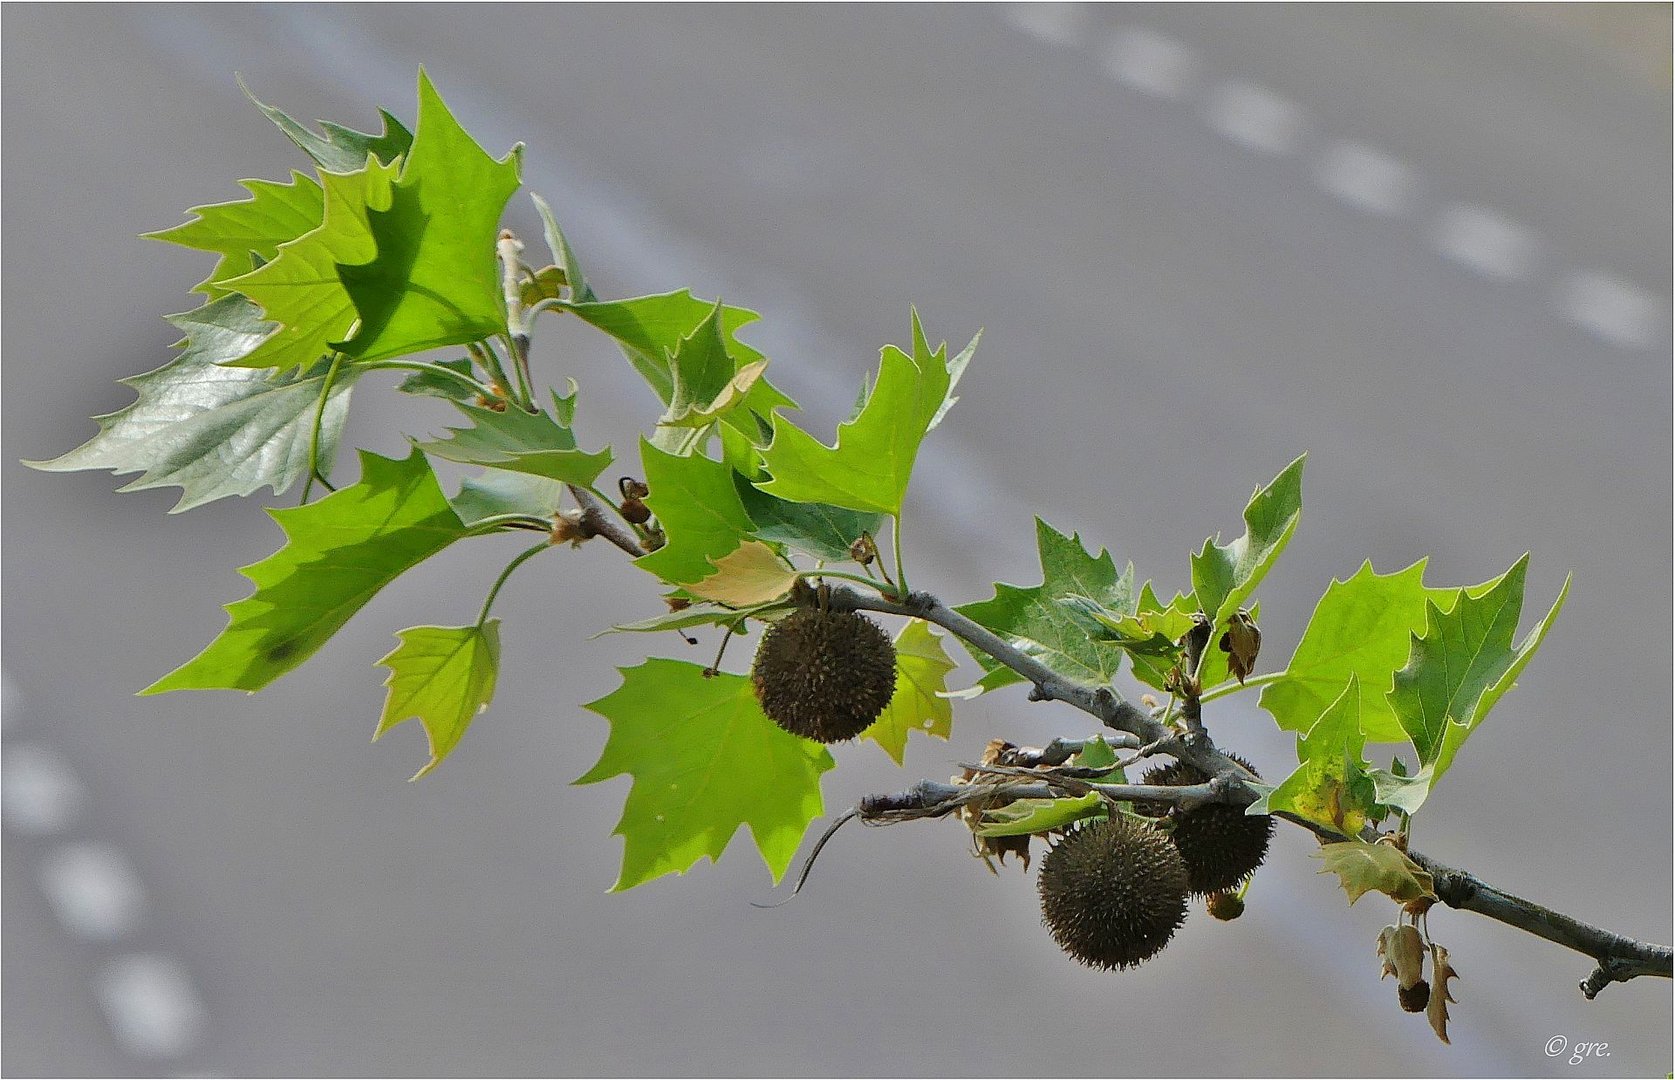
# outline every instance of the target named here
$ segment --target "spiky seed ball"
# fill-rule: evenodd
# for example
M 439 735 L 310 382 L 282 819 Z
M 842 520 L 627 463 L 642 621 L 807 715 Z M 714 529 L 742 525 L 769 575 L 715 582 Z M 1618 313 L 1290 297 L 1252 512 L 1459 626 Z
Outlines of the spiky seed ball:
M 1162 832 L 1120 816 L 1070 831 L 1045 855 L 1038 882 L 1044 922 L 1061 949 L 1085 965 L 1109 970 L 1135 966 L 1159 952 L 1186 918 L 1187 871 L 1177 849 Z
M 1252 875 L 1265 859 L 1273 829 L 1272 817 L 1245 815 L 1243 808 L 1225 804 L 1202 805 L 1180 815 L 1171 835 L 1187 866 L 1191 893 L 1198 896 L 1234 888 Z M 1210 777 L 1190 764 L 1180 760 L 1148 770 L 1143 779 L 1144 785 L 1185 786 L 1205 783 Z M 1149 816 L 1162 816 L 1168 809 L 1159 805 L 1135 804 L 1138 811 Z M 1256 770 L 1242 758 L 1230 754 L 1234 760 L 1254 774 Z
M 880 626 L 859 612 L 833 612 L 804 607 L 775 623 L 763 634 L 753 663 L 752 680 L 759 701 L 766 715 L 787 732 L 824 743 L 852 740 L 875 721 L 895 693 L 896 653 L 890 638 Z

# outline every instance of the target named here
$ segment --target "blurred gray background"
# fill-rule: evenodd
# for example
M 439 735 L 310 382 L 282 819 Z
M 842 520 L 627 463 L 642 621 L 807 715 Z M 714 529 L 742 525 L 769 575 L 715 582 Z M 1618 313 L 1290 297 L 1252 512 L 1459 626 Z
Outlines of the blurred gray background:
M 1429 922 L 1462 973 L 1448 1048 L 1379 981 L 1373 938 L 1392 912 L 1377 896 L 1349 909 L 1300 830 L 1282 828 L 1241 922 L 1194 917 L 1157 961 L 1119 976 L 1074 967 L 1040 929 L 1032 876 L 987 873 L 948 821 L 839 833 L 800 900 L 779 910 L 746 836 L 719 863 L 610 897 L 625 781 L 571 788 L 604 742 L 606 723 L 582 709 L 646 651 L 691 656 L 677 640 L 588 640 L 595 628 L 658 610 L 653 582 L 602 546 L 552 556 L 521 573 L 501 602 L 506 646 L 497 702 L 435 775 L 408 785 L 425 752 L 416 724 L 370 747 L 393 629 L 468 618 L 517 538 L 467 545 L 391 586 L 322 654 L 263 694 L 132 695 L 206 643 L 280 534 L 254 504 L 225 502 L 171 518 L 172 490 L 119 496 L 107 474 L 38 475 L 16 461 L 66 452 L 132 395 L 112 380 L 162 365 L 206 258 L 134 237 L 306 162 L 239 94 L 232 73 L 293 115 L 370 126 L 380 103 L 410 120 L 419 62 L 488 150 L 528 143 L 526 185 L 550 200 L 604 296 L 690 287 L 764 312 L 750 332 L 815 432 L 829 432 L 885 342 L 905 342 L 911 300 L 936 340 L 986 332 L 956 412 L 927 442 L 907 522 L 917 583 L 955 602 L 989 596 L 993 579 L 1034 584 L 1033 511 L 1176 589 L 1206 534 L 1237 535 L 1243 500 L 1301 450 L 1310 450 L 1302 527 L 1263 589 L 1264 671 L 1284 662 L 1324 585 L 1369 557 L 1385 572 L 1430 554 L 1432 583 L 1480 582 L 1533 551 L 1528 609 L 1544 609 L 1571 570 L 1571 602 L 1521 685 L 1474 740 L 1416 825 L 1417 846 L 1513 891 L 1637 937 L 1671 938 L 1670 6 L 310 7 L 11 6 L 4 10 L 5 1070 L 10 1075 L 854 1074 L 1619 1075 L 1669 1070 L 1671 985 L 1645 979 L 1581 999 L 1586 959 L 1472 915 L 1438 909 Z M 1085 716 L 1010 692 L 958 707 L 952 744 L 915 741 L 901 771 L 870 745 L 839 748 L 827 808 L 950 772 L 994 735 L 1025 743 L 1089 731 Z M 566 330 L 541 340 L 538 369 L 581 380 L 583 440 L 630 453 L 655 404 L 605 342 Z M 397 400 L 369 378 L 357 391 L 349 437 L 388 455 L 449 418 L 434 402 Z M 1207 717 L 1221 741 L 1283 775 L 1291 740 L 1237 699 Z M 1576 1066 L 1552 1039 L 1609 1045 Z M 532 241 L 539 231 L 522 195 L 509 220 Z

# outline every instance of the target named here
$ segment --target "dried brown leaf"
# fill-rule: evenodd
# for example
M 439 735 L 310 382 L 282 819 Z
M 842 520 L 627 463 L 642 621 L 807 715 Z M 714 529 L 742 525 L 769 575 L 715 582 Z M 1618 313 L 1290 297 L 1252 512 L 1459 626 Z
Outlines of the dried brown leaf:
M 1447 1004 L 1454 1001 L 1449 986 L 1450 980 L 1459 977 L 1449 960 L 1448 950 L 1432 942 L 1431 949 L 1433 975 L 1435 986 L 1427 1007 L 1427 1015 L 1431 1025 L 1438 1038 L 1446 1044 L 1451 1043 L 1447 1033 L 1448 1013 Z

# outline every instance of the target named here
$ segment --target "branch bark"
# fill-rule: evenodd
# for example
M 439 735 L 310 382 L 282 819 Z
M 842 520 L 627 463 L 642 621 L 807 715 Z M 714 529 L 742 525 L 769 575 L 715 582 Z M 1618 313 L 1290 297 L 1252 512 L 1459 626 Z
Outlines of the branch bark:
M 1136 785 L 1086 785 L 1115 799 L 1171 803 L 1186 808 L 1211 800 L 1246 806 L 1259 797 L 1245 782 L 1256 778 L 1218 750 L 1201 726 L 1177 734 L 1107 687 L 1097 687 L 1066 677 L 926 593 L 912 593 L 900 602 L 838 587 L 831 592 L 831 606 L 918 618 L 936 624 L 1032 682 L 1031 700 L 1060 700 L 1139 740 L 1143 746 L 1173 741 L 1170 751 L 1212 778 L 1205 784 L 1169 789 Z M 1500 890 L 1474 876 L 1409 849 L 1408 856 L 1433 875 L 1437 896 L 1450 907 L 1471 911 L 1591 957 L 1598 966 L 1578 985 L 1590 1001 L 1608 984 L 1641 976 L 1672 977 L 1672 947 L 1627 938 Z M 980 798 L 1054 798 L 1054 785 L 1047 781 L 954 786 L 923 780 L 905 792 L 864 798 L 857 808 L 863 818 L 879 822 L 941 816 Z M 1286 814 L 1275 814 L 1326 836 L 1318 827 Z

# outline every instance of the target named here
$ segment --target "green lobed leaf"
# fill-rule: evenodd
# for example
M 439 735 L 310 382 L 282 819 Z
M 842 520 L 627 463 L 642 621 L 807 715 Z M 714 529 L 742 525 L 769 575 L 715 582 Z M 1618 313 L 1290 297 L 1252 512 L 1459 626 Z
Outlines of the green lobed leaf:
M 949 384 L 943 400 L 927 426 L 927 432 L 937 427 L 950 409 L 959 399 L 953 393 L 973 356 L 982 336 L 980 329 L 966 347 L 948 361 Z
M 919 446 L 947 399 L 951 379 L 945 343 L 934 353 L 928 348 L 916 312 L 913 316 L 914 355 L 910 355 L 891 345 L 882 350 L 878 377 L 859 414 L 839 426 L 836 443 L 829 448 L 781 416 L 775 415 L 773 440 L 761 453 L 771 479 L 759 485 L 766 493 L 798 502 L 824 502 L 860 511 L 899 515 Z
M 1460 745 L 1507 691 L 1537 649 L 1568 595 L 1569 578 L 1545 618 L 1515 647 L 1513 641 L 1522 610 L 1528 555 L 1524 555 L 1509 571 L 1473 595 L 1474 590 L 1463 590 L 1450 611 L 1432 602 L 1427 603 L 1425 633 L 1412 636 L 1409 663 L 1396 673 L 1388 701 L 1417 752 L 1421 767 L 1430 766 L 1432 788 L 1449 767 Z
M 1201 552 L 1191 557 L 1191 573 L 1195 594 L 1203 610 L 1218 628 L 1248 599 L 1289 540 L 1301 515 L 1301 483 L 1306 454 L 1293 461 L 1269 485 L 1256 489 L 1244 512 L 1246 532 L 1227 546 L 1208 539 Z
M 474 717 L 487 709 L 493 698 L 500 654 L 499 619 L 490 619 L 482 625 L 455 627 L 419 626 L 396 632 L 400 645 L 377 663 L 391 670 L 385 684 L 389 691 L 373 740 L 405 721 L 417 717 L 426 732 L 431 759 L 410 779 L 416 780 L 433 770 L 457 745 Z
M 429 440 L 412 440 L 415 446 L 427 453 L 449 460 L 538 476 L 566 483 L 591 485 L 614 458 L 609 448 L 591 453 L 578 450 L 573 433 L 545 413 L 530 413 L 514 406 L 498 411 L 458 400 L 453 404 L 473 422 L 471 428 L 450 428 L 448 437 Z
M 832 561 L 849 561 L 851 544 L 864 534 L 877 537 L 883 522 L 883 515 L 856 511 L 828 504 L 791 502 L 764 493 L 743 476 L 735 472 L 733 477 L 736 490 L 745 510 L 754 524 L 755 535 L 762 540 L 785 545 L 817 558 Z
M 1426 563 L 1423 559 L 1390 575 L 1378 575 L 1368 561 L 1347 581 L 1333 581 L 1317 605 L 1282 678 L 1263 689 L 1260 702 L 1282 730 L 1305 730 L 1353 676 L 1359 688 L 1362 730 L 1370 741 L 1403 741 L 1407 736 L 1386 699 L 1395 673 L 1407 659 L 1411 634 L 1424 628 L 1427 600 L 1451 608 L 1460 590 L 1428 588 L 1422 583 Z
M 1193 626 L 1193 613 L 1198 611 L 1197 599 L 1190 594 L 1177 594 L 1167 605 L 1159 599 L 1148 580 L 1141 588 L 1131 617 L 1121 619 L 1111 628 L 1118 633 L 1118 643 L 1130 659 L 1131 670 L 1136 679 L 1155 689 L 1164 690 L 1168 672 L 1178 661 L 1181 652 L 1180 641 Z M 1212 663 L 1212 658 L 1205 658 L 1204 664 Z M 1206 681 L 1206 687 L 1214 684 Z
M 1559 594 L 1547 613 L 1516 648 L 1514 655 L 1500 676 L 1483 693 L 1469 719 L 1451 720 L 1444 736 L 1442 749 L 1435 764 L 1433 785 L 1451 766 L 1460 746 L 1485 718 L 1496 703 L 1516 686 L 1516 679 L 1527 665 L 1551 628 L 1566 600 L 1571 579 L 1568 573 Z
M 1376 768 L 1368 770 L 1374 786 L 1376 800 L 1380 804 L 1408 814 L 1416 813 L 1425 801 L 1430 791 L 1434 767 L 1427 764 L 1412 775 Z
M 187 211 L 197 217 L 173 228 L 142 234 L 145 238 L 161 240 L 197 250 L 212 252 L 222 256 L 213 271 L 194 290 L 214 299 L 229 292 L 218 282 L 251 272 L 257 265 L 252 252 L 265 264 L 278 256 L 278 247 L 320 226 L 324 208 L 322 188 L 302 173 L 293 171 L 290 184 L 253 179 L 240 182 L 252 197 L 246 200 L 194 207 Z
M 1427 602 L 1424 633 L 1411 635 L 1408 663 L 1395 673 L 1388 701 L 1405 733 L 1416 749 L 1421 766 L 1436 762 L 1449 721 L 1470 717 L 1480 697 L 1502 674 L 1514 655 L 1510 647 L 1520 617 L 1527 560 L 1527 555 L 1493 583 L 1489 592 L 1474 600 L 1462 597 L 1447 609 L 1433 601 Z
M 416 450 L 402 461 L 361 451 L 361 480 L 305 507 L 268 511 L 286 534 L 286 544 L 272 556 L 239 571 L 257 586 L 253 595 L 228 605 L 229 625 L 199 655 L 140 692 L 145 695 L 184 689 L 261 689 L 311 656 L 385 585 L 466 534 L 466 528 L 447 502 L 426 459 Z
M 825 747 L 785 732 L 763 715 L 748 677 L 724 672 L 707 677 L 699 664 L 653 658 L 637 666 L 620 669 L 624 684 L 616 691 L 585 706 L 610 721 L 611 732 L 598 763 L 575 782 L 586 785 L 628 773 L 634 779 L 614 834 L 625 838 L 623 864 L 612 891 L 621 891 L 669 873 L 684 873 L 704 856 L 717 861 L 740 826 L 747 824 L 775 883 L 782 879 L 810 822 L 823 813 L 819 777 L 835 764 Z
M 506 318 L 496 247 L 501 214 L 520 182 L 521 145 L 496 162 L 459 125 L 421 67 L 417 131 L 387 205 L 369 210 L 368 219 L 376 245 L 376 258 L 352 264 L 346 261 L 337 269 L 361 319 L 357 331 L 342 347 L 345 353 L 367 362 L 440 346 L 470 342 L 505 332 Z
M 183 494 L 171 512 L 179 512 L 226 496 L 245 496 L 266 485 L 279 495 L 308 472 L 310 438 L 325 378 L 324 364 L 303 378 L 280 377 L 269 371 L 229 366 L 254 349 L 270 329 L 249 301 L 235 293 L 210 302 L 192 312 L 168 316 L 186 334 L 181 355 L 165 366 L 121 381 L 138 392 L 138 400 L 116 412 L 99 417 L 100 431 L 83 445 L 57 458 L 24 463 L 46 471 L 108 469 L 116 473 L 142 472 L 123 491 L 178 485 Z M 324 468 L 333 460 L 347 411 L 354 373 L 343 369 L 333 383 L 320 421 L 319 460 Z
M 586 281 L 583 271 L 549 206 L 540 195 L 531 193 L 532 200 L 542 221 L 544 237 L 553 258 L 554 265 L 562 271 L 571 292 L 572 299 L 578 302 L 590 302 L 597 299 L 593 291 Z
M 396 388 L 402 392 L 415 395 L 437 397 L 452 401 L 476 402 L 478 394 L 469 387 L 459 381 L 433 371 L 415 371 L 406 377 Z M 437 366 L 474 378 L 474 367 L 471 358 L 462 358 L 435 361 Z
M 873 741 L 899 765 L 903 764 L 909 731 L 917 731 L 945 740 L 951 738 L 952 704 L 945 696 L 947 675 L 957 665 L 946 653 L 939 635 L 925 622 L 914 619 L 908 621 L 894 641 L 897 660 L 895 688 L 891 700 L 877 720 L 860 734 L 860 739 Z
M 370 153 L 382 164 L 390 164 L 407 151 L 413 137 L 396 117 L 383 110 L 379 110 L 384 129 L 381 135 L 371 135 L 325 121 L 317 121 L 325 135 L 317 135 L 280 110 L 259 101 L 239 79 L 239 85 L 248 98 L 296 145 L 312 158 L 323 169 L 335 172 L 351 172 L 363 167 Z
M 262 307 L 265 319 L 281 324 L 251 352 L 236 362 L 243 367 L 275 367 L 282 371 L 309 366 L 334 349 L 334 343 L 350 332 L 357 318 L 355 306 L 339 277 L 339 264 L 361 263 L 376 257 L 377 245 L 367 216 L 390 205 L 397 168 L 370 162 L 353 173 L 321 172 L 325 211 L 320 226 L 278 247 L 278 257 L 249 273 L 217 284 L 244 295 Z
M 725 464 L 700 455 L 678 455 L 667 453 L 642 439 L 641 452 L 645 481 L 651 493 L 645 500 L 668 539 L 663 547 L 637 559 L 635 563 L 669 584 L 682 585 L 701 580 L 715 571 L 712 562 L 739 546 L 754 528 L 734 487 L 731 469 Z
M 735 373 L 735 364 L 727 349 L 722 330 L 723 306 L 718 300 L 711 310 L 690 333 L 679 340 L 668 358 L 671 376 L 671 396 L 665 414 L 658 424 L 690 426 L 695 414 L 713 413 L 716 404 L 725 394 L 731 404 L 736 404 L 738 394 L 730 393 Z M 752 363 L 748 368 L 760 374 L 760 367 Z
M 450 505 L 468 528 L 488 518 L 508 514 L 518 514 L 540 518 L 550 518 L 558 508 L 564 491 L 564 484 L 558 481 L 518 472 L 490 469 L 479 475 L 462 480 L 460 492 L 450 500 Z
M 1348 837 L 1355 837 L 1373 814 L 1378 799 L 1367 762 L 1363 758 L 1365 738 L 1362 732 L 1361 703 L 1363 699 L 1356 677 L 1352 675 L 1339 695 L 1297 741 L 1298 768 L 1265 797 L 1268 812 L 1287 811 Z
M 684 338 L 689 338 L 718 305 L 695 297 L 687 289 L 614 301 L 573 302 L 561 306 L 614 339 L 627 359 L 667 407 L 673 399 L 674 377 L 669 359 Z M 755 311 L 721 304 L 720 328 L 726 351 L 737 370 L 764 359 L 761 353 L 736 339 L 737 330 L 761 317 Z M 758 380 L 747 396 L 746 405 L 751 412 L 766 417 L 777 407 L 796 407 L 794 403 L 765 380 Z
M 1096 557 L 1088 555 L 1078 535 L 1065 536 L 1037 517 L 1038 548 L 1044 583 L 1028 588 L 997 582 L 993 599 L 959 606 L 956 610 L 1068 677 L 1107 683 L 1119 667 L 1122 651 L 1112 644 L 1092 639 L 1082 618 L 1059 602 L 1070 596 L 1084 597 L 1110 611 L 1127 611 L 1133 606 L 1132 565 L 1119 574 L 1109 553 L 1103 548 Z M 986 672 L 984 689 L 1019 680 L 999 674 L 1009 671 L 992 658 L 974 651 L 973 656 Z

